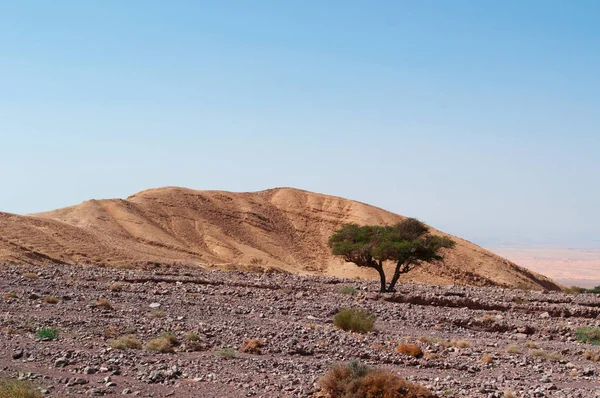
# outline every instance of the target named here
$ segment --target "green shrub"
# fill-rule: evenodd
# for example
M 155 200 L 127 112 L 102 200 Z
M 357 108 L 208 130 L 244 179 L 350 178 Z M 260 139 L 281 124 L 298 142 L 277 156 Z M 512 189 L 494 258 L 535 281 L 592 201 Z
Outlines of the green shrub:
M 581 327 L 576 330 L 576 336 L 577 340 L 585 343 L 589 343 L 595 345 L 600 345 L 600 328 L 589 326 L 585 327 Z
M 28 381 L 12 379 L 0 379 L 0 398 L 42 398 L 42 393 L 34 388 Z
M 331 398 L 373 398 L 377 397 L 388 398 L 432 398 L 436 396 L 425 388 L 419 385 L 406 381 L 390 371 L 369 368 L 355 361 L 352 361 L 344 365 L 339 365 L 335 366 L 319 379 L 319 385 L 324 392 Z
M 597 286 L 592 289 L 587 290 L 588 293 L 600 294 L 600 285 Z
M 229 348 L 221 348 L 217 351 L 217 355 L 223 358 L 230 359 L 230 358 L 234 358 L 236 357 L 236 353 L 233 349 Z
M 356 288 L 352 287 L 344 287 L 338 291 L 338 293 L 343 294 L 348 294 L 353 295 L 358 293 L 358 291 Z
M 372 330 L 376 317 L 368 311 L 358 308 L 347 308 L 339 311 L 335 316 L 333 321 L 335 326 L 346 331 L 351 331 L 359 333 L 366 333 Z
M 585 288 L 577 286 L 570 286 L 572 287 L 567 287 L 563 288 L 563 292 L 567 294 L 578 294 L 587 292 L 587 290 Z
M 41 328 L 36 332 L 35 336 L 37 339 L 44 340 L 56 340 L 58 337 L 59 333 L 58 329 L 54 328 Z

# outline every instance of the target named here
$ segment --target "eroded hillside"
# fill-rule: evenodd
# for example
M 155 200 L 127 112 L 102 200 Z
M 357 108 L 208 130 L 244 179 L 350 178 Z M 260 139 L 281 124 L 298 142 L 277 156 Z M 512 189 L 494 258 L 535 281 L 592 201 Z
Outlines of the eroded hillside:
M 342 223 L 353 222 L 361 224 L 390 224 L 401 220 L 403 216 L 361 203 L 341 198 L 288 188 L 282 188 L 250 193 L 236 193 L 220 191 L 198 191 L 181 188 L 170 187 L 143 191 L 126 199 L 92 200 L 67 208 L 28 216 L 0 213 L 0 260 L 8 262 L 45 264 L 54 263 L 120 266 L 153 263 L 232 267 L 256 266 L 277 269 L 300 274 L 321 274 L 335 276 L 374 278 L 376 273 L 344 263 L 330 255 L 327 240 Z M 445 284 L 496 285 L 518 287 L 556 289 L 556 285 L 549 279 L 520 267 L 467 241 L 454 237 L 458 247 L 445 253 L 445 263 L 425 266 L 405 276 L 404 281 Z

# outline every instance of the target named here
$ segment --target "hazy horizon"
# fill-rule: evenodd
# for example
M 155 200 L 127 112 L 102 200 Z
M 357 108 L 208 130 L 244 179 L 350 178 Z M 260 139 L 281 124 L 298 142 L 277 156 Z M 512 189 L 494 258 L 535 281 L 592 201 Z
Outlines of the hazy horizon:
M 26 1 L 0 4 L 0 79 L 1 211 L 22 214 L 40 212 L 77 204 L 88 199 L 123 198 L 145 189 L 166 186 L 251 192 L 283 185 L 352 199 L 423 220 L 436 228 L 486 246 L 600 248 L 600 198 L 598 150 L 600 146 L 600 28 L 596 22 L 600 4 L 592 1 L 568 3 L 558 1 L 454 2 L 275 2 L 109 1 L 94 3 L 71 1 Z

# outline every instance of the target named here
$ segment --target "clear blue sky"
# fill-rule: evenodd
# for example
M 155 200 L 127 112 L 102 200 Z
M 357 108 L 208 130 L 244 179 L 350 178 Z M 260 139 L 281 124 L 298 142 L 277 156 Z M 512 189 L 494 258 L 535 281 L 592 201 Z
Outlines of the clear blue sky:
M 600 1 L 186 1 L 14 1 L 0 0 L 0 211 L 30 213 L 66 206 L 91 198 L 125 197 L 145 188 L 174 185 L 200 189 L 251 191 L 280 186 L 289 186 L 356 199 L 423 220 L 436 227 L 490 246 L 507 243 L 600 246 Z

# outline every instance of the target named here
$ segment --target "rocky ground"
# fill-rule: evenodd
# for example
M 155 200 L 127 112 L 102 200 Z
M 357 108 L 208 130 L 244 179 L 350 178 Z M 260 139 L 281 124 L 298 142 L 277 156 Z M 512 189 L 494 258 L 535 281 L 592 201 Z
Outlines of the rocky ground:
M 0 265 L 0 376 L 30 379 L 50 397 L 129 395 L 147 397 L 319 397 L 316 381 L 334 363 L 357 359 L 369 365 L 386 368 L 445 397 L 502 397 L 513 392 L 518 397 L 600 397 L 597 362 L 583 358 L 586 351 L 599 352 L 597 347 L 576 341 L 575 330 L 581 326 L 600 325 L 600 297 L 587 294 L 574 296 L 561 293 L 450 286 L 401 285 L 397 294 L 377 294 L 377 282 L 274 274 L 264 274 L 156 267 L 148 270 L 113 269 L 92 267 L 56 266 L 41 267 Z M 334 327 L 332 317 L 343 307 L 361 307 L 377 315 L 374 331 L 364 335 L 342 331 Z M 169 330 L 177 337 L 173 353 L 161 353 L 147 349 L 147 343 Z M 139 349 L 116 349 L 110 344 L 124 334 L 134 336 L 142 343 Z M 419 344 L 425 355 L 419 358 L 397 353 L 395 348 L 402 342 Z M 244 340 L 258 338 L 264 343 L 261 354 L 240 351 Z M 58 339 L 35 337 L 40 328 L 58 329 Z

